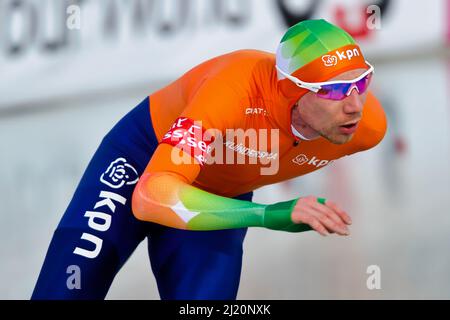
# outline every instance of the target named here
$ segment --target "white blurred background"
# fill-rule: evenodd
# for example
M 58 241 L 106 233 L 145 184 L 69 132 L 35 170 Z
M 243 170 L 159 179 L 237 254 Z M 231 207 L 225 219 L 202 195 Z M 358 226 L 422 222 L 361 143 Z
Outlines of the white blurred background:
M 450 299 L 450 110 L 449 106 L 450 64 L 448 57 L 450 1 L 364 0 L 94 0 L 65 1 L 61 0 L 0 0 L 0 299 L 29 299 L 53 232 L 69 202 L 84 170 L 103 137 L 116 122 L 147 95 L 166 84 L 205 59 L 236 49 L 253 48 L 273 52 L 288 26 L 304 19 L 324 18 L 347 29 L 360 44 L 366 57 L 376 68 L 373 90 L 384 106 L 388 119 L 388 132 L 382 143 L 374 149 L 342 159 L 315 173 L 278 185 L 262 188 L 255 193 L 254 202 L 270 203 L 308 194 L 319 195 L 340 203 L 353 217 L 352 236 L 345 238 L 334 236 L 323 238 L 314 233 L 291 234 L 260 229 L 250 229 L 245 242 L 244 262 L 238 299 Z M 160 299 L 146 252 L 147 243 L 143 242 L 116 278 L 107 297 L 111 299 Z M 366 284 L 370 265 L 379 266 L 381 273 L 381 289 L 369 290 Z

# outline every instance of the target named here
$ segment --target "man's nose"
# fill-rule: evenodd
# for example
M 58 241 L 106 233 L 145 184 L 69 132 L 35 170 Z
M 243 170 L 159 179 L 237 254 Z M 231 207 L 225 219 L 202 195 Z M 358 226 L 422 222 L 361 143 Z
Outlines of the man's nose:
M 363 108 L 363 105 L 360 99 L 360 97 L 358 91 L 356 87 L 354 87 L 349 90 L 351 90 L 349 95 L 344 99 L 344 112 L 347 113 L 352 113 L 361 112 Z

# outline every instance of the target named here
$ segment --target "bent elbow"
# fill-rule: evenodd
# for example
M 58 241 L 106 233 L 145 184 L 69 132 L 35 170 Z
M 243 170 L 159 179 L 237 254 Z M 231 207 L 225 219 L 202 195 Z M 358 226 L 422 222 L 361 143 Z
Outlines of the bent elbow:
M 170 176 L 160 176 L 159 178 L 151 177 L 147 174 L 144 174 L 139 181 L 134 190 L 132 196 L 132 201 L 131 205 L 133 214 L 135 218 L 141 221 L 151 222 L 174 228 L 182 229 L 186 229 L 186 223 L 171 209 L 172 204 L 166 199 L 176 199 L 176 187 L 170 184 Z M 165 185 L 165 187 L 161 189 L 161 185 Z
M 135 218 L 141 221 L 150 221 L 148 216 L 145 213 L 143 202 L 144 204 L 144 202 L 141 195 L 142 191 L 142 185 L 141 181 L 139 181 L 134 190 L 132 195 L 132 199 L 131 204 L 132 212 Z

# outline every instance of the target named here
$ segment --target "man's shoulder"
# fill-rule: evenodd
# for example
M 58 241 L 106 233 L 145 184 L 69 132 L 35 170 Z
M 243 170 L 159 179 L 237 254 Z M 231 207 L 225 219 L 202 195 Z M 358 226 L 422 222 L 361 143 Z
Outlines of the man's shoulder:
M 208 61 L 202 65 L 195 71 L 198 75 L 197 79 L 201 80 L 205 89 L 210 90 L 217 87 L 217 91 L 224 92 L 229 92 L 236 97 L 240 99 L 247 99 L 259 94 L 263 88 L 270 86 L 275 68 L 275 56 L 270 53 L 258 50 L 248 49 L 240 49 L 217 57 Z
M 266 70 L 270 71 L 274 69 L 275 63 L 275 54 L 259 50 L 249 49 L 240 49 L 242 50 L 233 51 L 223 55 L 216 57 L 217 66 L 222 67 L 223 71 L 232 73 L 234 72 L 238 72 L 242 75 L 246 73 L 252 73 L 256 71 Z

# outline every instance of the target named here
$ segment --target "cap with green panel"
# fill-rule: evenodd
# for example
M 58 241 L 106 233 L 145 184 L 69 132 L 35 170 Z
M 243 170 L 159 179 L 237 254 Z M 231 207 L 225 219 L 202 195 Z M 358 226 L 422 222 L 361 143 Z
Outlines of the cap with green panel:
M 276 55 L 276 63 L 278 67 L 286 73 L 292 74 L 310 62 L 331 51 L 347 45 L 356 44 L 353 38 L 344 30 L 322 19 L 317 20 L 305 20 L 289 28 L 283 37 L 278 47 Z

